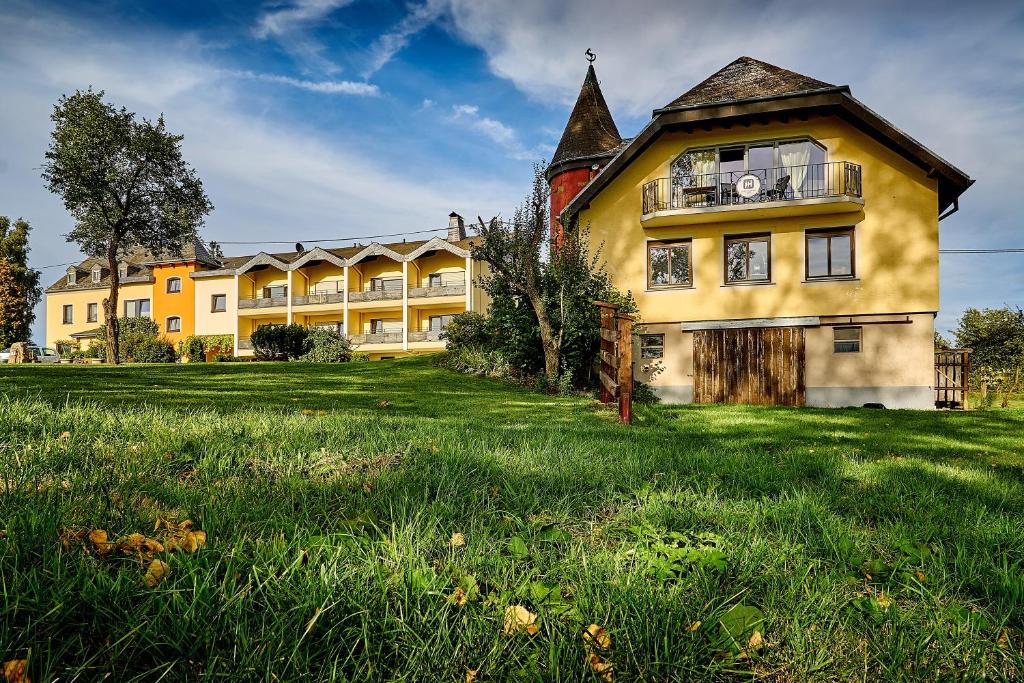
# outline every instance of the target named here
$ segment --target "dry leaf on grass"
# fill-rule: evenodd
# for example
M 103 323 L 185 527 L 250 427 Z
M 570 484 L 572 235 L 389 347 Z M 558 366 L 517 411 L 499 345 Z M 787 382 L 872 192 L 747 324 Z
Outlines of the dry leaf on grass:
M 755 630 L 748 641 L 747 650 L 752 651 L 758 651 L 764 644 L 763 636 L 759 630 Z
M 97 554 L 101 556 L 107 555 L 113 548 L 113 544 L 108 541 L 108 535 L 106 531 L 102 529 L 96 529 L 88 533 L 88 540 L 92 543 Z
M 470 669 L 466 671 L 465 683 L 473 683 L 477 680 L 478 670 Z
M 70 431 L 64 431 L 60 434 L 60 438 L 63 440 L 68 440 L 72 437 Z
M 702 621 L 698 620 L 690 624 L 687 629 L 688 632 L 694 632 L 698 630 L 702 625 Z
M 9 660 L 3 663 L 2 668 L 5 683 L 31 683 L 28 673 L 28 659 L 17 659 L 15 660 Z
M 466 544 L 464 533 L 456 532 L 452 534 L 450 541 L 450 545 L 454 547 L 464 547 Z
M 611 639 L 606 630 L 602 627 L 596 624 L 591 624 L 586 630 L 583 635 L 583 639 L 588 651 L 592 649 L 607 650 L 611 648 Z
M 523 631 L 532 636 L 538 632 L 539 628 L 536 623 L 537 618 L 537 614 L 531 612 L 521 605 L 514 605 L 506 608 L 504 616 L 504 622 L 503 629 L 505 634 L 509 636 L 513 636 Z
M 456 587 L 452 594 L 449 597 L 449 601 L 460 607 L 464 606 L 468 602 L 468 597 L 465 591 L 462 587 Z
M 1007 628 L 1003 628 L 997 640 L 997 646 L 1001 649 L 1007 649 L 1009 646 L 1009 633 Z
M 165 576 L 169 573 L 170 567 L 164 561 L 153 559 L 149 566 L 144 577 L 145 582 L 148 587 L 152 588 L 162 581 Z

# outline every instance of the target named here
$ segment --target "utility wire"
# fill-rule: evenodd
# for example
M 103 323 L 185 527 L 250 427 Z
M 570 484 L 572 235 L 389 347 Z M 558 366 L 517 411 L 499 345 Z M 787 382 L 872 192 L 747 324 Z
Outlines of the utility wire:
M 998 248 L 994 249 L 940 249 L 939 253 L 962 254 L 988 254 L 1011 253 L 1024 253 L 1024 248 Z

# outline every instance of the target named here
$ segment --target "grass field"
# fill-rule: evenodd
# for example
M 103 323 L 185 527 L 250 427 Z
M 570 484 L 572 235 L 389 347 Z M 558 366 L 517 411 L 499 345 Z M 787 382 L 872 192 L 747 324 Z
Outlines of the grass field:
M 639 406 L 634 427 L 624 428 L 589 399 L 551 397 L 437 369 L 424 358 L 343 366 L 222 364 L 163 367 L 41 366 L 0 369 L 0 660 L 28 658 L 33 680 L 177 680 L 181 679 L 465 681 L 473 670 L 479 680 L 760 680 L 1021 680 L 1024 670 L 1024 411 L 921 413 L 896 411 Z M 198 552 L 155 553 L 170 569 L 152 588 L 145 581 L 149 555 L 116 551 L 104 555 L 88 539 L 68 540 L 68 530 L 106 529 L 111 539 L 152 531 L 158 518 L 192 522 L 208 536 Z M 504 621 L 508 607 L 520 606 L 538 618 L 527 631 L 525 623 Z M 604 627 L 610 640 L 582 637 L 591 623 Z

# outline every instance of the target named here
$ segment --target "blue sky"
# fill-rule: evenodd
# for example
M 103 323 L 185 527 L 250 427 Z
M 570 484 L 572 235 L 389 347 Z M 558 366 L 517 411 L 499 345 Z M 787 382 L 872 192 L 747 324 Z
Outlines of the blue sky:
M 353 237 L 440 228 L 453 208 L 468 217 L 508 214 L 529 186 L 532 164 L 553 151 L 585 71 L 584 49 L 594 48 L 601 83 L 623 136 L 636 134 L 652 111 L 738 56 L 746 54 L 837 84 L 850 84 L 855 96 L 978 180 L 961 202 L 961 212 L 942 223 L 943 248 L 1024 247 L 1024 230 L 1017 205 L 1019 174 L 1024 167 L 1024 10 L 1019 3 L 865 2 L 855 4 L 783 3 L 580 0 L 549 1 L 431 0 L 280 0 L 273 2 L 29 2 L 5 0 L 0 6 L 0 93 L 0 214 L 26 217 L 34 226 L 32 263 L 39 267 L 77 260 L 77 249 L 62 238 L 72 225 L 59 200 L 46 192 L 38 175 L 50 128 L 49 111 L 59 95 L 91 85 L 144 117 L 164 113 L 170 128 L 185 135 L 184 152 L 203 178 L 215 208 L 202 232 L 205 238 L 225 242 Z M 1024 255 L 942 256 L 942 310 L 938 327 L 948 329 L 966 306 L 1024 305 Z M 229 255 L 282 246 L 227 245 Z M 43 270 L 47 285 L 60 275 L 60 267 Z

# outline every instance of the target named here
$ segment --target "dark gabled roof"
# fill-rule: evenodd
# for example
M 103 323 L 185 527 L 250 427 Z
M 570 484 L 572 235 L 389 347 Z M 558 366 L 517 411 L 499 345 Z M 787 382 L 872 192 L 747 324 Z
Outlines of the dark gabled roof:
M 622 140 L 599 85 L 594 68 L 590 64 L 577 100 L 553 156 L 547 172 L 549 178 L 568 164 L 575 162 L 582 164 L 587 161 L 611 156 L 620 148 Z
M 753 59 L 741 57 L 663 108 L 654 111 L 653 118 L 636 137 L 628 141 L 563 210 L 561 220 L 566 221 L 589 205 L 590 201 L 667 130 L 692 131 L 717 124 L 730 125 L 737 122 L 764 121 L 795 116 L 824 115 L 839 117 L 910 161 L 938 180 L 938 210 L 940 214 L 953 204 L 975 182 L 966 173 L 945 160 L 853 97 L 848 86 L 835 86 Z M 732 87 L 722 81 L 731 72 L 742 84 Z M 764 90 L 754 88 L 758 82 Z
M 213 267 L 220 267 L 220 261 L 211 254 L 201 239 L 197 236 L 182 245 L 182 248 L 179 253 L 167 255 L 151 255 L 149 263 L 153 264 L 162 263 L 175 263 L 185 261 L 195 261 Z
M 661 111 L 675 108 L 704 105 L 757 98 L 799 93 L 835 88 L 837 86 L 743 55 L 727 65 L 665 106 Z

